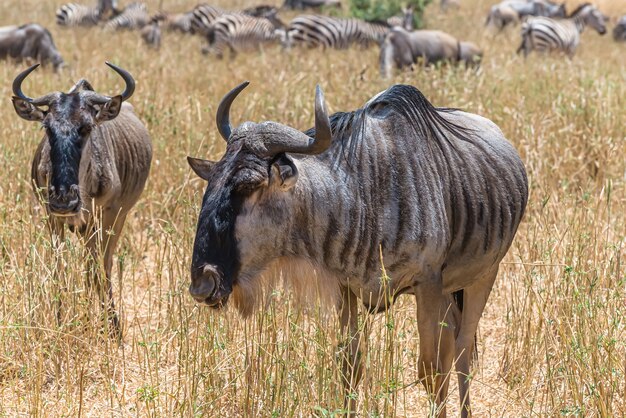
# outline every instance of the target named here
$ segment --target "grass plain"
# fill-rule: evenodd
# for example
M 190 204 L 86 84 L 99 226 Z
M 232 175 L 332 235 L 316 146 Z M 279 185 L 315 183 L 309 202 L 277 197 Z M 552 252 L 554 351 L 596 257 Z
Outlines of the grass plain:
M 85 284 L 82 246 L 74 239 L 67 239 L 62 255 L 67 273 L 56 281 L 51 272 L 54 258 L 43 214 L 30 188 L 30 161 L 42 133 L 38 125 L 18 119 L 11 106 L 11 81 L 26 65 L 0 61 L 0 258 L 0 416 L 154 416 L 334 416 L 340 409 L 339 373 L 335 362 L 338 327 L 333 313 L 321 307 L 298 308 L 284 289 L 274 291 L 265 306 L 245 322 L 231 308 L 218 315 L 196 305 L 188 295 L 188 269 L 203 185 L 186 165 L 186 155 L 218 159 L 224 147 L 213 122 L 217 104 L 224 93 L 244 79 L 252 83 L 232 108 L 232 122 L 275 120 L 304 130 L 312 125 L 314 86 L 321 83 L 331 112 L 361 107 L 370 97 L 395 82 L 416 85 L 435 105 L 461 108 L 493 119 L 517 148 L 526 164 L 530 182 L 530 200 L 526 215 L 500 273 L 479 328 L 479 359 L 471 388 L 475 416 L 626 416 L 626 276 L 623 264 L 626 241 L 626 46 L 587 30 L 576 58 L 530 56 L 527 60 L 514 54 L 519 42 L 518 27 L 494 36 L 482 27 L 490 1 L 464 0 L 461 8 L 442 15 L 436 4 L 427 8 L 426 25 L 481 44 L 486 53 L 479 72 L 447 67 L 402 73 L 387 81 L 379 79 L 376 48 L 365 51 L 294 51 L 285 55 L 278 47 L 219 61 L 199 54 L 201 40 L 165 33 L 161 51 L 146 50 L 137 33 L 106 33 L 98 29 L 64 29 L 54 26 L 54 12 L 62 1 L 4 0 L 0 8 L 0 26 L 34 21 L 49 27 L 69 67 L 60 75 L 39 68 L 23 86 L 30 97 L 69 88 L 83 76 L 106 95 L 122 89 L 118 77 L 103 64 L 107 59 L 131 71 L 139 84 L 131 103 L 154 137 L 154 158 L 150 179 L 141 201 L 130 215 L 116 256 L 113 291 L 123 316 L 124 338 L 121 345 L 104 335 L 100 309 Z M 359 393 L 359 416 L 425 416 L 428 407 L 425 392 L 417 380 L 418 341 L 413 298 L 403 296 L 390 313 L 367 317 L 371 331 L 367 339 L 366 374 Z M 195 0 L 148 1 L 149 9 L 187 10 Z M 625 1 L 596 2 L 613 18 L 626 13 Z M 448 404 L 450 414 L 458 414 L 458 396 L 453 383 Z M 249 3 L 220 1 L 215 4 L 235 8 Z M 63 300 L 62 319 L 57 323 L 56 300 Z

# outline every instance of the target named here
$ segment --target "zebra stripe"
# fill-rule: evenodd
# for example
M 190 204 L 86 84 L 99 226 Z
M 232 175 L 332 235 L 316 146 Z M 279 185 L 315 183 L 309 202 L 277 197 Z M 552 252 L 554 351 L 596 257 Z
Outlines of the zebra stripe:
M 543 52 L 561 51 L 573 57 L 580 41 L 580 35 L 588 24 L 601 34 L 605 34 L 606 30 L 604 23 L 605 18 L 595 7 L 589 4 L 584 4 L 571 14 L 569 18 L 558 20 L 546 17 L 532 17 L 527 19 L 522 26 L 522 42 L 517 52 L 523 51 L 526 57 L 533 50 Z
M 93 26 L 97 25 L 100 19 L 100 9 L 74 3 L 69 3 L 61 6 L 56 12 L 56 23 L 60 26 Z
M 208 36 L 210 43 L 207 47 L 203 48 L 203 53 L 210 53 L 220 58 L 223 57 L 225 49 L 228 48 L 233 55 L 239 51 L 246 50 L 259 49 L 264 44 L 276 41 L 278 37 L 275 26 L 269 19 L 260 17 L 253 17 L 248 15 L 236 13 L 225 14 L 216 19 L 211 27 L 211 31 Z
M 141 29 L 149 22 L 150 18 L 147 11 L 147 7 L 145 3 L 134 2 L 130 4 L 118 15 L 107 22 L 104 27 L 106 30 L 135 29 Z
M 364 47 L 368 47 L 373 43 L 379 44 L 390 29 L 386 23 L 368 22 L 357 19 L 343 19 L 319 15 L 302 15 L 295 18 L 291 21 L 287 31 L 287 46 L 298 45 L 305 45 L 309 47 L 319 47 L 339 49 L 347 49 L 353 44 L 358 44 Z
M 224 10 L 205 4 L 200 4 L 194 8 L 192 12 L 193 16 L 191 20 L 191 27 L 193 32 L 202 35 L 207 35 L 211 31 L 211 27 L 217 18 L 226 13 Z

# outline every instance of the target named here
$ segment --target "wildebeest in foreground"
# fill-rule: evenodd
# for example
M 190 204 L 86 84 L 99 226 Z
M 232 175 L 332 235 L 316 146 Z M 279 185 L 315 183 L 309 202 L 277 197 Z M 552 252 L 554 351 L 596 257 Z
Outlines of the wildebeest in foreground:
M 17 76 L 13 83 L 13 105 L 18 115 L 26 120 L 41 122 L 45 130 L 45 135 L 36 150 L 32 164 L 32 179 L 35 190 L 45 199 L 53 245 L 63 242 L 64 223 L 83 237 L 90 253 L 90 277 L 100 296 L 102 304 L 108 311 L 116 333 L 121 337 L 121 329 L 113 301 L 111 280 L 112 258 L 127 215 L 142 193 L 150 168 L 152 152 L 151 139 L 144 125 L 135 115 L 130 105 L 124 102 L 134 93 L 135 82 L 128 72 L 107 62 L 124 80 L 127 86 L 122 94 L 110 97 L 96 93 L 88 81 L 81 79 L 68 93 L 54 92 L 35 99 L 26 96 L 22 91 L 22 82 L 38 65 L 32 66 Z M 100 279 L 96 265 L 101 252 L 104 256 L 103 264 L 106 277 Z
M 529 190 L 524 167 L 516 151 L 495 124 L 482 117 L 456 110 L 433 107 L 414 86 L 396 85 L 374 97 L 361 109 L 327 115 L 322 93 L 318 86 L 315 102 L 315 128 L 304 133 L 276 122 L 245 123 L 233 128 L 228 117 L 231 104 L 248 83 L 243 83 L 225 96 L 217 110 L 217 128 L 227 144 L 224 156 L 217 162 L 188 158 L 193 171 L 208 182 L 199 216 L 191 264 L 190 293 L 196 301 L 217 309 L 225 306 L 231 295 L 238 310 L 244 315 L 251 314 L 266 279 L 268 270 L 309 267 L 314 276 L 283 274 L 288 282 L 317 286 L 323 292 L 334 288 L 343 330 L 350 333 L 343 367 L 346 389 L 352 392 L 359 380 L 358 346 L 360 342 L 357 297 L 373 312 L 388 308 L 399 294 L 415 295 L 420 342 L 419 377 L 444 416 L 451 367 L 456 360 L 463 416 L 470 415 L 469 380 L 477 326 L 497 274 L 499 264 L 509 248 L 525 210 Z M 390 279 L 381 283 L 382 261 Z M 353 400 L 346 405 L 354 412 Z
M 0 27 L 0 59 L 13 58 L 19 62 L 25 59 L 32 59 L 43 64 L 51 63 L 56 71 L 63 66 L 64 61 L 55 45 L 51 34 L 47 29 L 37 24 L 32 23 L 19 26 L 10 26 Z
M 407 31 L 401 28 L 393 28 L 386 36 L 381 46 L 379 61 L 382 77 L 389 77 L 394 67 L 399 69 L 410 67 L 421 59 L 424 64 L 432 64 L 442 61 L 456 63 L 463 62 L 467 65 L 477 65 L 482 57 L 482 52 L 479 47 L 470 42 L 463 42 L 442 31 L 428 30 Z

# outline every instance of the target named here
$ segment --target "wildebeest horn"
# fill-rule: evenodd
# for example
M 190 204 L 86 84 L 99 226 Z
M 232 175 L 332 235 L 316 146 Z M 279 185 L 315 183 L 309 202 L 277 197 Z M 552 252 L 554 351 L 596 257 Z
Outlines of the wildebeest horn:
M 135 82 L 132 76 L 125 70 L 107 61 L 106 64 L 120 75 L 124 80 L 126 84 L 125 90 L 121 94 L 123 102 L 124 101 L 130 98 L 134 92 L 135 88 Z
M 14 80 L 12 86 L 13 94 L 18 97 L 29 102 L 33 102 L 31 101 L 35 100 L 27 96 L 22 92 L 21 85 L 24 79 L 40 65 L 39 63 L 33 65 L 19 74 Z
M 249 85 L 249 81 L 245 81 L 233 89 L 224 96 L 218 107 L 216 115 L 216 122 L 219 133 L 226 142 L 229 139 L 232 129 L 229 118 L 230 106 L 241 91 Z
M 275 136 L 265 144 L 268 151 L 273 154 L 283 152 L 305 154 L 318 154 L 323 152 L 331 146 L 332 136 L 330 122 L 325 105 L 324 96 L 319 84 L 316 87 L 315 112 L 315 138 L 310 137 L 299 131 L 289 127 L 290 132 L 280 136 Z

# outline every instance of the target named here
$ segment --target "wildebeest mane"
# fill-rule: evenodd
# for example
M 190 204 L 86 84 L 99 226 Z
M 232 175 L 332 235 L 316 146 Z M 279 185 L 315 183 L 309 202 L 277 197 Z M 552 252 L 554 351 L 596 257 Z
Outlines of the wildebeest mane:
M 341 151 L 335 154 L 335 158 L 343 156 L 348 162 L 354 159 L 357 147 L 366 135 L 365 126 L 365 116 L 383 107 L 390 107 L 396 115 L 403 117 L 414 132 L 418 140 L 429 141 L 440 147 L 443 140 L 454 148 L 450 135 L 462 141 L 468 140 L 468 136 L 474 133 L 473 130 L 458 125 L 446 119 L 440 112 L 447 113 L 457 110 L 453 108 L 435 108 L 418 89 L 409 85 L 394 85 L 370 102 L 364 107 L 351 112 L 337 112 L 330 116 L 330 122 L 333 135 L 333 142 L 338 143 Z M 304 132 L 310 136 L 315 136 L 315 127 Z M 339 158 L 334 161 L 339 162 Z

